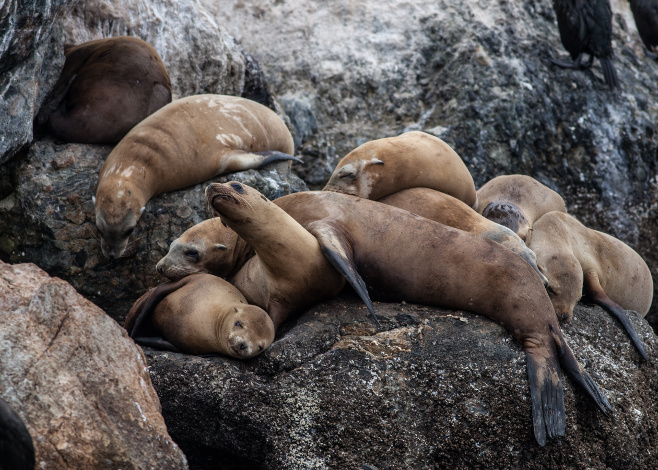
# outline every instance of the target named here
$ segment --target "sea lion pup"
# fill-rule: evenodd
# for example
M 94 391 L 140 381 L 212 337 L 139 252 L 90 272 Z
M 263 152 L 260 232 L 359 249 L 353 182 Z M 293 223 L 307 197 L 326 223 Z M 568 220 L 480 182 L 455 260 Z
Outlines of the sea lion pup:
M 256 190 L 235 181 L 226 184 L 214 183 L 206 187 L 206 199 L 227 225 L 252 246 L 256 254 L 251 258 L 228 280 L 241 291 L 249 303 L 265 309 L 272 319 L 276 330 L 292 314 L 300 311 L 315 303 L 334 297 L 343 289 L 345 281 L 324 256 L 316 239 L 289 215 Z
M 425 187 L 437 190 L 450 195 L 473 207 L 476 202 L 476 192 L 472 177 L 461 158 L 453 149 L 440 139 L 424 132 L 412 131 L 393 137 L 369 141 L 348 153 L 338 164 L 323 190 L 349 194 L 375 200 L 407 188 L 416 187 Z
M 534 221 L 546 213 L 552 211 L 567 212 L 564 201 L 559 194 L 531 177 L 524 175 L 503 175 L 491 179 L 477 191 L 478 205 L 477 210 L 486 218 L 511 229 L 527 244 L 529 244 Z
M 647 56 L 654 60 L 658 60 L 658 0 L 630 0 L 630 5 L 640 37 L 644 43 Z
M 51 94 L 54 100 L 61 100 L 47 122 L 48 129 L 57 137 L 69 142 L 100 144 L 113 144 L 119 142 L 128 131 L 143 119 L 171 101 L 171 83 L 163 61 L 153 47 L 137 37 L 121 36 L 91 41 L 65 49 L 66 61 L 60 77 Z
M 132 307 L 124 324 L 130 335 L 135 341 L 141 344 L 178 351 L 189 354 L 206 354 L 219 353 L 242 359 L 254 357 L 269 347 L 275 336 L 274 326 L 270 318 L 264 310 L 254 305 L 249 305 L 239 290 L 223 279 L 209 274 L 195 274 L 174 282 L 164 283 L 142 296 Z
M 157 272 L 171 280 L 176 280 L 188 275 L 196 273 L 209 273 L 224 278 L 234 275 L 255 252 L 251 246 L 231 229 L 223 225 L 219 217 L 214 217 L 203 221 L 186 230 L 182 235 L 171 243 L 168 253 L 156 265 Z
M 653 294 L 653 283 L 651 273 L 643 259 L 631 248 L 621 241 L 609 235 L 586 227 L 572 216 L 561 212 L 549 212 L 536 221 L 531 247 L 536 252 L 538 264 L 549 280 L 549 296 L 552 301 L 558 320 L 569 321 L 573 318 L 573 308 L 583 294 L 592 301 L 607 310 L 621 322 L 643 359 L 648 360 L 643 345 L 631 323 L 625 310 L 633 310 L 644 316 L 651 306 Z
M 208 94 L 187 97 L 168 104 L 135 126 L 110 153 L 100 170 L 96 195 L 94 202 L 96 223 L 101 239 L 101 247 L 104 254 L 112 258 L 121 256 L 148 200 L 158 194 L 198 184 L 219 174 L 256 168 L 281 160 L 300 160 L 290 155 L 294 150 L 293 139 L 283 121 L 270 109 L 253 101 L 238 97 Z
M 434 222 L 401 209 L 358 197 L 326 191 L 308 191 L 277 198 L 278 206 L 290 214 L 317 239 L 324 254 L 347 279 L 368 306 L 372 308 L 368 291 L 377 299 L 385 301 L 403 301 L 467 310 L 484 315 L 501 324 L 522 344 L 526 358 L 531 394 L 534 433 L 538 444 L 544 445 L 547 437 L 565 435 L 565 414 L 559 364 L 590 396 L 604 413 L 610 408 L 608 401 L 594 382 L 578 363 L 561 332 L 550 301 L 542 283 L 528 264 L 509 250 L 488 239 Z M 208 200 L 213 207 L 220 209 L 234 197 L 236 202 L 233 216 L 255 221 L 249 226 L 243 225 L 244 233 L 253 232 L 251 237 L 256 240 L 272 229 L 279 234 L 284 231 L 278 223 L 265 229 L 260 226 L 269 219 L 256 214 L 270 212 L 267 207 L 277 207 L 253 189 L 236 182 L 222 185 L 221 199 L 216 196 L 219 185 L 213 184 L 206 189 Z M 307 261 L 306 256 L 295 259 L 297 269 Z
M 593 57 L 599 57 L 605 81 L 612 91 L 620 86 L 616 71 L 612 61 L 613 54 L 612 43 L 612 13 L 609 0 L 553 0 L 553 7 L 556 14 L 561 41 L 563 45 L 571 55 L 572 62 L 568 62 L 551 59 L 552 63 L 561 67 L 577 69 L 590 67 L 593 61 Z M 583 54 L 589 55 L 587 62 L 583 62 Z

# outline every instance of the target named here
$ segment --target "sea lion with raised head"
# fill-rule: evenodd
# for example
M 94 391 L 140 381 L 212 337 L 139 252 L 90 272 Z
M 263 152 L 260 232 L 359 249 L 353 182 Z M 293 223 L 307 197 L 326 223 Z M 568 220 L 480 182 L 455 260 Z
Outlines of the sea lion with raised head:
M 477 191 L 478 204 L 477 211 L 488 219 L 511 229 L 528 245 L 532 232 L 532 223 L 546 213 L 552 211 L 567 212 L 565 203 L 561 196 L 556 192 L 529 176 L 523 175 L 503 175 L 491 179 Z
M 528 264 L 509 250 L 488 239 L 434 222 L 401 209 L 358 197 L 326 191 L 312 191 L 292 194 L 278 199 L 276 203 L 315 236 L 324 254 L 344 276 L 372 311 L 369 292 L 377 299 L 385 301 L 403 301 L 467 310 L 484 315 L 501 324 L 521 343 L 526 356 L 531 395 L 534 432 L 537 442 L 543 446 L 548 438 L 565 434 L 565 413 L 559 365 L 586 391 L 604 413 L 610 408 L 608 401 L 595 383 L 578 363 L 561 332 L 551 303 L 540 279 Z M 224 217 L 226 201 L 231 201 L 231 217 L 251 222 L 236 226 L 241 237 L 249 233 L 252 240 L 257 240 L 272 230 L 285 239 L 285 229 L 276 224 L 265 226 L 275 205 L 255 190 L 236 181 L 225 184 L 212 184 L 206 190 L 207 201 Z M 295 260 L 296 269 L 305 264 L 306 258 L 299 256 Z M 276 254 L 275 246 L 269 245 L 269 250 Z M 305 289 L 301 282 L 295 288 Z
M 177 100 L 162 108 L 135 126 L 110 153 L 100 170 L 96 195 L 94 203 L 96 223 L 101 239 L 101 247 L 105 255 L 114 258 L 121 256 L 148 200 L 158 194 L 198 184 L 220 174 L 257 168 L 272 162 L 284 160 L 301 161 L 290 154 L 294 151 L 293 139 L 284 122 L 270 109 L 253 101 L 233 96 L 215 95 L 196 95 Z
M 334 297 L 343 289 L 345 280 L 323 255 L 317 240 L 288 214 L 254 189 L 237 182 L 223 184 L 213 183 L 206 188 L 206 196 L 211 206 L 228 226 L 253 247 L 255 254 L 228 280 L 240 290 L 249 303 L 265 309 L 272 319 L 276 330 L 292 313 L 297 313 L 315 303 Z
M 450 195 L 473 207 L 476 202 L 476 192 L 472 177 L 460 156 L 449 146 L 440 139 L 424 132 L 412 131 L 393 137 L 380 139 L 367 142 L 348 153 L 338 164 L 323 190 L 338 192 L 375 200 L 402 190 L 415 187 L 425 187 L 437 190 Z
M 170 79 L 162 60 L 154 48 L 138 37 L 120 36 L 96 40 L 65 48 L 66 61 L 59 79 L 49 97 L 59 102 L 48 118 L 47 125 L 53 135 L 68 142 L 99 144 L 116 144 L 133 127 L 145 118 L 171 101 L 172 96 Z
M 564 321 L 570 321 L 573 316 L 573 308 L 583 295 L 609 312 L 621 322 L 641 356 L 647 361 L 647 356 L 642 343 L 631 323 L 625 310 L 634 310 L 643 316 L 647 314 L 652 302 L 653 292 L 653 283 L 650 270 L 640 255 L 623 242 L 607 234 L 586 227 L 572 216 L 561 212 L 549 212 L 535 222 L 531 246 L 537 256 L 538 265 L 549 280 L 549 295 L 558 319 Z
M 275 336 L 274 324 L 264 309 L 249 304 L 237 288 L 221 278 L 208 274 L 194 274 L 175 282 L 167 282 L 146 293 L 136 301 L 126 319 L 124 326 L 135 341 L 142 344 L 189 354 L 208 354 L 219 353 L 243 359 L 256 356 L 269 347 Z

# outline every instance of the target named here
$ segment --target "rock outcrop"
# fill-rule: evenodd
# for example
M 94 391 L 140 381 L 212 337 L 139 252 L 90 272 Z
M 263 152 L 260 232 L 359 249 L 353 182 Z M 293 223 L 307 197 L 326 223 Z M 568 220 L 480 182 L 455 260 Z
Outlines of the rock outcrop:
M 658 465 L 658 457 L 650 450 L 658 432 L 654 392 L 658 371 L 654 361 L 639 364 L 639 357 L 620 324 L 598 307 L 577 306 L 574 322 L 561 328 L 581 365 L 589 372 L 607 396 L 614 410 L 608 418 L 565 375 L 566 437 L 549 441 L 543 449 L 534 441 L 525 358 L 520 346 L 505 330 L 488 319 L 468 313 L 404 304 L 374 304 L 384 329 L 377 331 L 366 309 L 357 298 L 346 294 L 332 301 L 314 307 L 289 326 L 262 355 L 248 362 L 219 357 L 203 358 L 145 349 L 152 380 L 163 405 L 163 414 L 172 436 L 185 452 L 193 469 L 356 469 L 366 462 L 380 470 L 435 468 L 652 468 Z M 658 343 L 648 323 L 633 313 L 630 318 L 653 359 L 658 351 Z
M 0 379 L 0 396 L 22 417 L 33 439 L 36 453 L 36 468 L 61 469 L 110 469 L 114 468 L 133 469 L 154 468 L 187 469 L 187 461 L 178 447 L 170 438 L 160 411 L 160 402 L 152 386 L 143 353 L 117 324 L 96 306 L 82 297 L 66 282 L 49 276 L 33 264 L 8 265 L 0 262 L 0 361 L 2 368 Z

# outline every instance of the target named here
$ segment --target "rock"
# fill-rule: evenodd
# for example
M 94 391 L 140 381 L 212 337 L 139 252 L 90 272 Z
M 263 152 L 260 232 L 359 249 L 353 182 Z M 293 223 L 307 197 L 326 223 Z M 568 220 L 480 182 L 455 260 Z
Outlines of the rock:
M 466 162 L 478 187 L 496 175 L 515 173 L 529 174 L 563 195 L 569 210 L 590 228 L 605 231 L 633 246 L 646 260 L 658 280 L 658 254 L 654 248 L 658 222 L 658 104 L 657 63 L 646 58 L 627 1 L 613 0 L 614 61 L 621 81 L 621 94 L 608 93 L 598 62 L 588 71 L 564 70 L 550 64 L 550 58 L 568 55 L 560 42 L 556 19 L 550 2 L 512 2 L 504 0 L 477 0 L 464 9 L 463 2 L 444 0 L 432 2 L 388 0 L 315 4 L 299 0 L 281 2 L 228 0 L 213 7 L 228 19 L 225 26 L 262 65 L 272 91 L 280 100 L 295 127 L 298 152 L 305 155 L 302 177 L 312 189 L 324 185 L 339 158 L 365 141 L 395 135 L 407 130 L 425 130 L 448 142 Z M 658 306 L 654 306 L 648 318 L 658 327 Z
M 655 361 L 643 365 L 620 324 L 600 308 L 578 304 L 573 323 L 563 326 L 564 333 L 581 364 L 605 392 L 614 411 L 608 418 L 565 376 L 566 437 L 552 440 L 543 449 L 534 441 L 525 359 L 520 346 L 504 329 L 488 319 L 468 313 L 406 304 L 375 304 L 384 328 L 377 332 L 365 308 L 353 295 L 345 294 L 334 300 L 315 306 L 290 325 L 262 355 L 246 362 L 222 357 L 206 358 L 145 349 L 151 378 L 161 400 L 164 416 L 172 436 L 185 452 L 193 468 L 231 469 L 242 468 L 280 470 L 361 468 L 364 462 L 381 470 L 407 468 L 652 468 L 658 465 L 658 458 L 650 449 L 658 431 L 654 394 L 658 373 Z M 635 313 L 630 316 L 652 359 L 658 351 L 656 337 L 648 324 Z
M 58 144 L 50 140 L 33 143 L 26 158 L 0 167 L 0 179 L 11 180 L 12 192 L 0 201 L 0 251 L 6 253 L 10 263 L 34 262 L 50 273 L 68 281 L 83 295 L 101 307 L 111 316 L 122 323 L 134 301 L 149 288 L 165 280 L 155 272 L 155 265 L 167 252 L 170 243 L 188 228 L 210 216 L 206 209 L 204 189 L 211 182 L 225 182 L 234 179 L 254 187 L 271 199 L 305 189 L 305 184 L 291 171 L 289 162 L 276 163 L 258 171 L 252 170 L 224 175 L 193 187 L 160 195 L 149 201 L 134 233 L 131 256 L 119 259 L 109 259 L 102 254 L 96 229 L 92 197 L 95 193 L 98 173 L 112 146 L 73 144 Z
M 127 469 L 159 468 L 188 469 L 185 457 L 169 436 L 160 411 L 160 403 L 151 383 L 143 354 L 121 327 L 97 307 L 77 294 L 72 287 L 60 279 L 52 278 L 33 264 L 8 265 L 0 262 L 0 353 L 2 368 L 0 395 L 22 418 L 32 436 L 36 452 L 36 468 L 61 469 L 79 468 L 94 469 L 122 468 Z

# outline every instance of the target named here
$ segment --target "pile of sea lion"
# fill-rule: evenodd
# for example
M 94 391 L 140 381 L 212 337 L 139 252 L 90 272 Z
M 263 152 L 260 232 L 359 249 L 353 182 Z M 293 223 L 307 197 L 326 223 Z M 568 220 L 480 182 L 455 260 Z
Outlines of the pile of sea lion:
M 365 303 L 374 321 L 378 322 L 371 299 L 395 302 L 403 301 L 469 311 L 484 315 L 504 326 L 521 343 L 525 354 L 531 394 L 534 435 L 541 446 L 549 438 L 565 435 L 565 420 L 561 368 L 580 386 L 605 414 L 611 409 L 606 397 L 577 361 L 557 322 L 569 320 L 582 293 L 614 314 L 623 323 L 640 355 L 646 360 L 645 350 L 623 309 L 633 309 L 645 316 L 652 301 L 652 279 L 645 262 L 630 248 L 611 236 L 586 228 L 568 213 L 561 196 L 528 176 L 512 175 L 495 178 L 476 191 L 473 179 L 460 156 L 443 141 L 424 132 L 413 132 L 368 142 L 350 152 L 338 164 L 324 190 L 296 193 L 271 201 L 252 188 L 236 181 L 206 187 L 206 202 L 218 216 L 190 228 L 171 244 L 169 253 L 157 265 L 158 272 L 170 279 L 137 299 L 124 324 L 137 343 L 193 354 L 221 353 L 238 358 L 253 358 L 270 346 L 283 322 L 314 304 L 335 297 L 348 283 Z M 94 211 L 103 253 L 112 258 L 130 255 L 129 239 L 150 197 L 203 182 L 218 174 L 260 167 L 273 161 L 295 161 L 293 139 L 283 121 L 272 110 L 247 99 L 221 95 L 196 95 L 161 104 L 161 83 L 168 83 L 168 76 L 142 89 L 141 108 L 131 112 L 137 120 L 116 145 L 100 169 Z M 62 129 L 83 130 L 81 139 L 92 132 L 79 123 L 91 120 L 74 112 L 85 94 L 74 92 L 52 118 L 50 127 L 64 137 Z M 75 66 L 75 81 L 83 80 L 85 67 L 111 56 L 111 44 L 98 42 L 76 49 L 87 58 Z M 121 47 L 131 44 L 148 51 L 153 66 L 160 71 L 157 54 L 135 41 L 121 41 Z

